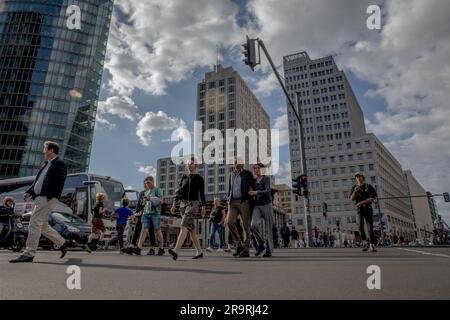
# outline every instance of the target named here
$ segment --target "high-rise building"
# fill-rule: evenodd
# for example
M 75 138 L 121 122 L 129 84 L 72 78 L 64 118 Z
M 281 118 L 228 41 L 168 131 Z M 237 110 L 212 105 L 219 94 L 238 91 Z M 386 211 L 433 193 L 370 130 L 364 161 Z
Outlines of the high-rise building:
M 433 226 L 433 222 L 431 218 L 431 213 L 428 198 L 425 189 L 421 185 L 415 178 L 410 170 L 405 170 L 404 173 L 407 184 L 408 191 L 411 196 L 425 196 L 423 197 L 412 197 L 410 203 L 411 201 L 411 210 L 414 217 L 417 238 L 421 239 L 428 238 L 432 237 Z
M 259 135 L 259 129 L 266 129 L 269 135 L 270 123 L 269 117 L 256 97 L 246 84 L 237 71 L 235 71 L 232 67 L 224 68 L 220 65 L 216 65 L 213 71 L 206 73 L 203 81 L 198 84 L 197 89 L 197 108 L 196 119 L 202 122 L 202 133 L 209 129 L 217 129 L 221 131 L 225 144 L 225 150 L 221 150 L 224 161 L 228 156 L 236 157 L 236 141 L 226 141 L 226 129 L 241 129 L 245 131 L 253 128 Z M 200 168 L 199 173 L 204 176 L 207 190 L 206 194 L 210 196 L 222 196 L 226 194 L 228 185 L 229 175 L 232 169 L 232 165 L 227 164 L 206 164 Z M 249 149 L 248 145 L 245 149 L 245 156 L 246 168 L 252 170 L 249 164 Z M 270 156 L 271 149 L 270 140 L 270 136 L 267 136 L 268 142 L 268 156 Z M 210 142 L 204 142 L 204 148 Z
M 113 0 L 90 0 L 73 2 L 68 0 L 52 1 L 33 1 L 1 1 L 0 6 L 0 179 L 36 174 L 42 162 L 43 141 L 50 140 L 58 142 L 62 148 L 60 153 L 67 163 L 69 172 L 82 172 L 88 170 L 96 112 L 113 4 Z
M 379 220 L 378 212 L 386 216 L 390 232 L 412 240 L 415 236 L 414 221 L 410 211 L 410 206 L 403 172 L 400 164 L 375 135 L 366 132 L 362 110 L 343 71 L 339 70 L 333 58 L 328 57 L 312 60 L 305 51 L 285 57 L 283 61 L 285 81 L 290 96 L 300 108 L 304 133 L 306 161 L 309 188 L 312 228 L 316 226 L 323 232 L 337 230 L 337 222 L 340 221 L 340 231 L 349 236 L 358 235 L 356 207 L 349 199 L 349 194 L 356 172 L 363 172 L 367 181 L 376 187 L 379 197 L 404 197 L 406 198 L 382 200 L 380 209 L 375 205 L 375 222 Z M 301 145 L 297 120 L 288 104 L 288 115 L 291 167 L 292 178 L 302 174 Z M 298 200 L 294 205 L 297 222 L 304 222 L 303 202 Z M 324 203 L 327 203 L 327 219 L 323 215 Z M 304 225 L 297 226 L 304 229 Z

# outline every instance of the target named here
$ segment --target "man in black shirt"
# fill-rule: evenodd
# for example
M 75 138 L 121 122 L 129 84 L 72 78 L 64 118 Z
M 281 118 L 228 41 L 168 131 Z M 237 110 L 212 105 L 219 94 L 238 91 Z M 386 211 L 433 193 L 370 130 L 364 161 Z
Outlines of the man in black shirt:
M 373 212 L 372 205 L 373 201 L 377 198 L 377 194 L 375 189 L 369 184 L 365 183 L 365 176 L 361 173 L 356 173 L 355 176 L 356 184 L 352 188 L 350 194 L 350 199 L 355 201 L 358 210 L 361 238 L 364 242 L 366 239 L 366 235 L 364 225 L 364 221 L 366 222 L 369 234 L 369 239 L 370 245 L 364 247 L 363 251 L 368 251 L 369 247 L 372 252 L 376 252 L 375 246 L 375 239 L 373 225 Z

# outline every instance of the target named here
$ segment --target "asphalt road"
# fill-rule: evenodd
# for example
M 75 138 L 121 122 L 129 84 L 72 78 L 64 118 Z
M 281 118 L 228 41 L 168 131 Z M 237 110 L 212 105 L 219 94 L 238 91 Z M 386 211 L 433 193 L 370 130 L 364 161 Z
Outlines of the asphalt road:
M 0 250 L 0 299 L 222 299 L 226 300 L 241 299 L 281 299 L 285 300 L 296 299 L 450 299 L 450 248 L 381 248 L 377 253 L 364 253 L 357 249 L 325 249 L 276 249 L 272 258 L 253 257 L 245 259 L 234 258 L 226 253 L 205 253 L 205 259 L 191 260 L 193 250 L 183 250 L 178 260 L 174 262 L 170 256 L 126 256 L 113 251 L 89 253 L 71 250 L 64 259 L 59 259 L 58 252 L 39 251 L 33 264 L 11 264 L 7 262 L 17 254 Z M 79 265 L 81 273 L 81 290 L 68 290 L 66 283 L 69 276 L 66 272 L 70 265 Z M 367 286 L 367 268 L 372 265 L 380 266 L 381 289 L 369 290 Z

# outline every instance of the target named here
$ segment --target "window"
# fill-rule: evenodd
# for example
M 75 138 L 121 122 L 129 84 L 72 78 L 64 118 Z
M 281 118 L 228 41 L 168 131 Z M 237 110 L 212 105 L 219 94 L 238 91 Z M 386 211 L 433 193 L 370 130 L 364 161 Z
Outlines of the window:
M 351 154 L 347 156 L 348 160 L 349 161 L 353 161 L 353 155 Z
M 208 85 L 208 89 L 214 89 L 216 87 L 216 83 L 214 82 L 209 82 Z
M 374 171 L 375 169 L 374 164 L 370 164 L 368 165 L 369 167 L 369 171 Z
M 334 192 L 334 198 L 335 200 L 340 199 L 340 192 Z
M 351 143 L 347 143 L 346 145 L 347 149 L 351 149 L 352 148 L 352 144 Z

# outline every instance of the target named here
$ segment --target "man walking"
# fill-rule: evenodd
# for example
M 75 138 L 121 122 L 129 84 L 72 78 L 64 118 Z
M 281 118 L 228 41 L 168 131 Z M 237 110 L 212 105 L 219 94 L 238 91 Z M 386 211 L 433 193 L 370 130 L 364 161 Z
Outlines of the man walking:
M 281 229 L 281 235 L 285 249 L 289 247 L 290 237 L 290 230 L 286 223 L 283 223 L 283 225 Z
M 355 174 L 356 184 L 352 188 L 350 194 L 350 199 L 355 202 L 357 207 L 359 218 L 360 232 L 362 241 L 366 241 L 366 236 L 364 222 L 367 224 L 369 235 L 369 245 L 366 244 L 362 251 L 368 251 L 369 249 L 373 252 L 377 252 L 374 246 L 376 244 L 375 239 L 373 224 L 373 213 L 372 204 L 377 196 L 376 190 L 369 184 L 365 183 L 365 178 L 363 174 L 359 172 Z
M 67 169 L 64 161 L 58 157 L 59 147 L 57 143 L 49 141 L 45 141 L 43 151 L 46 161 L 41 167 L 34 181 L 23 197 L 26 203 L 30 196 L 35 202 L 35 206 L 33 210 L 29 225 L 29 232 L 24 253 L 17 258 L 10 261 L 12 263 L 16 263 L 33 262 L 34 257 L 42 234 L 54 243 L 60 248 L 61 254 L 60 259 L 66 255 L 67 251 L 66 241 L 59 233 L 49 226 L 48 219 L 51 212 L 57 205 L 63 189 L 67 174 Z
M 255 190 L 255 180 L 252 173 L 250 171 L 243 169 L 244 165 L 238 158 L 235 162 L 234 170 L 230 175 L 228 193 L 228 210 L 227 223 L 234 242 L 236 243 L 236 250 L 233 255 L 236 257 L 249 257 L 250 237 L 251 205 L 252 196 L 249 195 L 249 191 Z M 240 236 L 236 225 L 238 216 L 240 216 L 243 230 L 243 240 Z
M 291 238 L 291 243 L 290 247 L 294 247 L 296 249 L 298 248 L 299 238 L 299 234 L 295 227 L 292 227 L 292 230 L 290 234 Z

